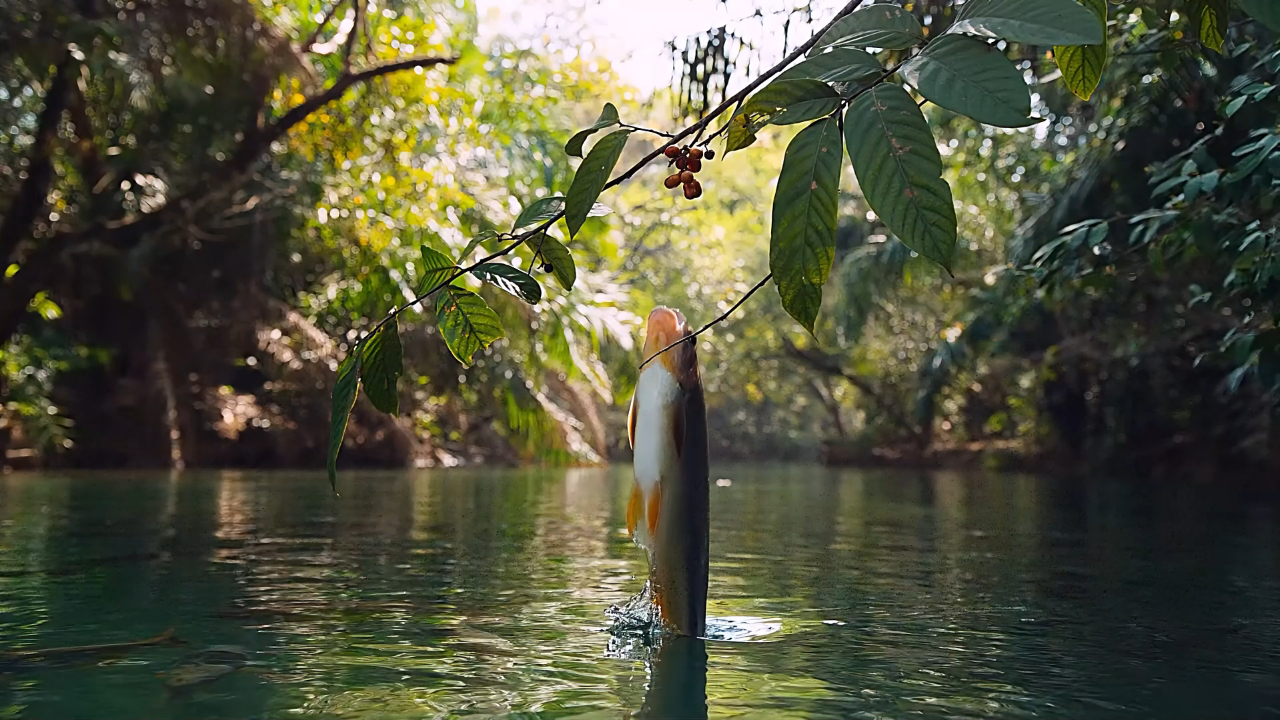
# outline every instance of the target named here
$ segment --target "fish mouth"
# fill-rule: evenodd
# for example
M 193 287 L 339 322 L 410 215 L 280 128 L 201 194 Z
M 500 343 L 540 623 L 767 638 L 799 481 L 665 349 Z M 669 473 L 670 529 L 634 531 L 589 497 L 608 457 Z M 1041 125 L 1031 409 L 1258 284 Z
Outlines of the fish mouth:
M 656 353 L 687 337 L 690 333 L 686 319 L 679 310 L 662 306 L 653 309 L 647 319 L 643 354 L 644 358 L 650 358 Z M 696 379 L 696 356 L 692 356 L 692 349 L 682 345 L 662 353 L 658 360 L 664 368 L 683 383 Z

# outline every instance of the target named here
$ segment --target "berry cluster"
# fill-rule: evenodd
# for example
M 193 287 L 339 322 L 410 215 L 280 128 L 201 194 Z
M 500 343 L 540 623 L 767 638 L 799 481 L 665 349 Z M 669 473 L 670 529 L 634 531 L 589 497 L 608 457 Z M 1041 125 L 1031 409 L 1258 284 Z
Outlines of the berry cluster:
M 680 148 L 673 145 L 665 149 L 664 153 L 678 171 L 666 178 L 664 184 L 667 189 L 673 189 L 682 184 L 685 198 L 691 200 L 698 198 L 702 193 L 702 188 L 700 184 L 695 178 L 695 174 L 702 169 L 702 159 L 710 160 L 714 159 L 714 151 L 709 149 L 704 152 L 701 148 L 687 146 Z

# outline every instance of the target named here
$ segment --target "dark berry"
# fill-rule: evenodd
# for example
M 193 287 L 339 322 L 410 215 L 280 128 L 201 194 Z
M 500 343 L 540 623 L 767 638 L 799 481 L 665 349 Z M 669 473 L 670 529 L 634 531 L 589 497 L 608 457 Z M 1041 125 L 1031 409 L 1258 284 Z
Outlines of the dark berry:
M 681 156 L 675 160 L 675 165 L 677 169 L 681 170 L 685 170 L 687 167 L 688 161 L 685 157 Z
M 715 153 L 713 149 L 708 149 L 705 153 L 705 159 L 709 160 L 713 160 L 715 157 Z
M 687 171 L 693 172 L 697 172 L 701 170 L 702 164 L 700 159 L 690 158 L 687 163 Z
M 664 155 L 671 160 L 682 154 L 679 148 L 675 146 L 669 146 L 664 151 Z
M 689 157 L 694 160 L 702 159 L 703 155 L 703 151 L 701 149 L 694 147 L 689 150 Z
M 664 184 L 667 189 L 673 189 L 682 183 L 682 176 L 686 173 L 676 173 L 669 176 L 664 180 Z
M 696 199 L 702 195 L 702 187 L 696 180 L 684 185 L 684 196 L 690 200 Z

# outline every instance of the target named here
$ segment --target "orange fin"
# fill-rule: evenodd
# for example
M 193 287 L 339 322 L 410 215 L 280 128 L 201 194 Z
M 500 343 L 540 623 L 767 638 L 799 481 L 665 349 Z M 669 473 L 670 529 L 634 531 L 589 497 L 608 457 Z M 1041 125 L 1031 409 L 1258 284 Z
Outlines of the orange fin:
M 638 397 L 634 394 L 629 407 L 627 422 L 629 446 L 634 450 L 635 444 L 635 433 L 638 414 L 638 409 L 637 405 Z
M 650 537 L 656 537 L 661 505 L 662 491 L 661 482 L 654 486 L 653 490 L 648 499 L 648 507 L 646 517 Z
M 626 513 L 627 528 L 630 535 L 634 537 L 638 523 L 644 512 L 644 503 L 642 494 L 639 485 L 633 485 L 631 494 L 628 503 Z

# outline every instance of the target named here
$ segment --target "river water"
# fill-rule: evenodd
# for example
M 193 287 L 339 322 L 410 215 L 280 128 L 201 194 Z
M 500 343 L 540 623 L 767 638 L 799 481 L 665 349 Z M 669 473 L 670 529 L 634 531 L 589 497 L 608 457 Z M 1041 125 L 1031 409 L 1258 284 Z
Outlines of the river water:
M 759 629 L 737 641 L 690 642 L 624 649 L 607 633 L 604 609 L 639 590 L 646 571 L 642 554 L 623 536 L 629 469 L 348 473 L 333 496 L 322 474 L 249 472 L 18 474 L 0 477 L 0 718 L 461 718 L 674 717 L 817 718 L 932 717 L 1199 718 L 1280 716 L 1280 507 L 1269 500 L 1176 486 L 975 474 L 843 471 L 791 466 L 751 466 L 713 470 L 710 615 L 734 626 Z M 172 680 L 194 653 L 228 645 L 242 661 L 202 682 L 174 688 Z M 146 639 L 172 627 L 184 644 L 20 658 L 12 652 Z

